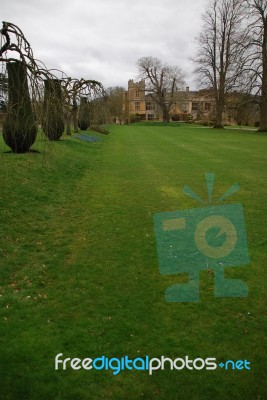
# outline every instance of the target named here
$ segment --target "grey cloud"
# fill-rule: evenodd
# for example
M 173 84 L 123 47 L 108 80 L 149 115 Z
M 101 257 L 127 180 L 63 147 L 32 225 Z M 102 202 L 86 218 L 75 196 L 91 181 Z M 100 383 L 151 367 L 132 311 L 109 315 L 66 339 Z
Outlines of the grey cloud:
M 58 0 L 10 0 L 1 5 L 1 15 L 3 20 L 7 20 L 16 24 L 22 29 L 33 48 L 35 56 L 43 61 L 50 68 L 61 68 L 69 75 L 101 80 L 105 86 L 115 85 L 126 86 L 128 79 L 137 77 L 136 61 L 139 57 L 151 55 L 155 56 L 171 64 L 180 66 L 190 72 L 190 64 L 189 59 L 194 50 L 194 38 L 200 30 L 200 16 L 203 11 L 206 0 L 187 1 L 181 0 L 133 0 L 78 0 L 74 2 L 69 0 L 62 2 Z

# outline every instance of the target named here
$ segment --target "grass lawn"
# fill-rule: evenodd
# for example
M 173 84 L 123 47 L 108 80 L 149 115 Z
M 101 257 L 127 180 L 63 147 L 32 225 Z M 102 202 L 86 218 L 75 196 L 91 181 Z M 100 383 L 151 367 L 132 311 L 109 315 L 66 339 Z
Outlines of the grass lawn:
M 216 130 L 208 128 L 151 126 L 111 126 L 109 136 L 94 134 L 101 140 L 89 144 L 68 136 L 58 142 L 46 144 L 40 139 L 34 147 L 41 152 L 22 155 L 9 154 L 1 138 L 0 169 L 0 255 L 1 259 L 0 278 L 0 347 L 0 400 L 160 399 L 169 400 L 230 400 L 263 400 L 267 398 L 266 354 L 267 200 L 267 137 L 256 132 L 236 130 Z M 159 272 L 156 243 L 153 228 L 153 213 L 201 207 L 196 201 L 182 193 L 183 185 L 188 185 L 203 198 L 207 199 L 205 173 L 215 173 L 214 198 L 219 198 L 236 181 L 240 186 L 240 192 L 225 200 L 224 204 L 243 203 L 250 258 L 250 265 L 227 269 L 227 276 L 244 280 L 249 288 L 249 296 L 245 298 L 214 298 L 213 271 L 201 271 L 200 301 L 195 303 L 167 303 L 163 295 L 168 286 L 188 280 L 187 274 L 163 276 Z M 54 370 L 55 356 L 59 353 L 71 358 L 120 357 L 139 357 L 200 358 L 215 357 L 218 364 L 229 359 L 250 361 L 252 370 L 172 370 L 156 371 L 150 376 L 147 371 L 124 371 L 114 376 L 113 371 L 79 370 Z

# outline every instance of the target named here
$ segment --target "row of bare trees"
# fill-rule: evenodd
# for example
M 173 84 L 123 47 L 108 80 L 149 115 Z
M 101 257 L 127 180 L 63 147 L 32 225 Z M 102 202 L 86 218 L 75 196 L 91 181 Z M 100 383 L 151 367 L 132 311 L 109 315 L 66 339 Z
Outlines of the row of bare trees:
M 211 88 L 214 94 L 216 107 L 216 118 L 215 127 L 221 128 L 223 112 L 228 94 L 238 91 L 252 94 L 255 100 L 259 102 L 260 110 L 259 131 L 267 132 L 267 0 L 211 0 L 202 17 L 203 21 L 202 30 L 197 40 L 198 53 L 195 59 L 195 73 L 198 77 L 201 87 Z
M 66 123 L 66 133 L 70 135 L 72 123 L 74 127 L 74 131 L 78 131 L 78 127 L 83 130 L 87 129 L 90 123 L 89 118 L 89 113 L 95 113 L 100 100 L 105 99 L 105 91 L 101 83 L 93 80 L 75 79 L 68 77 L 61 71 L 49 70 L 39 61 L 34 58 L 32 49 L 20 28 L 11 23 L 3 22 L 3 27 L 0 31 L 2 46 L 0 50 L 0 63 L 3 68 L 1 74 L 1 105 L 5 103 L 4 98 L 8 98 L 7 113 L 3 126 L 3 137 L 7 145 L 16 153 L 23 153 L 29 151 L 37 136 L 37 128 L 40 123 L 49 140 L 59 140 L 64 132 Z M 4 72 L 8 73 L 6 82 Z M 90 110 L 88 104 L 92 103 Z
M 195 65 L 194 72 L 200 89 L 208 89 L 214 95 L 215 109 L 215 128 L 223 128 L 223 113 L 229 96 L 234 93 L 243 94 L 242 98 L 252 99 L 259 104 L 260 113 L 259 130 L 267 132 L 267 0 L 211 0 L 202 16 L 202 30 L 197 40 L 197 54 L 193 61 Z M 175 94 L 184 84 L 184 74 L 180 68 L 170 66 L 153 57 L 142 57 L 137 62 L 140 78 L 146 80 L 146 90 L 154 101 L 160 106 L 163 116 L 163 120 L 168 122 L 170 117 L 170 110 L 175 100 Z
M 267 0 L 211 0 L 202 17 L 202 29 L 197 41 L 197 54 L 194 59 L 195 71 L 200 88 L 209 89 L 214 96 L 216 113 L 215 118 L 215 127 L 221 128 L 224 109 L 230 95 L 234 93 L 241 93 L 259 104 L 260 114 L 259 131 L 267 131 Z M 3 27 L 0 32 L 5 41 L 0 51 L 0 62 L 11 65 L 19 62 L 24 65 L 27 77 L 27 83 L 24 88 L 29 84 L 28 92 L 34 114 L 40 114 L 40 103 L 45 105 L 41 118 L 45 133 L 51 125 L 50 121 L 54 112 L 66 121 L 66 130 L 69 135 L 72 122 L 75 131 L 88 125 L 88 110 L 101 108 L 101 116 L 97 119 L 105 119 L 105 114 L 112 114 L 122 119 L 123 101 L 123 89 L 118 87 L 112 88 L 105 92 L 100 82 L 89 80 L 77 80 L 62 75 L 60 80 L 40 62 L 34 59 L 31 47 L 18 27 L 9 23 L 3 23 Z M 177 93 L 184 85 L 184 73 L 179 67 L 171 66 L 163 63 L 155 57 L 143 57 L 138 60 L 139 76 L 146 81 L 146 92 L 150 93 L 150 98 L 159 105 L 162 111 L 164 121 L 169 121 L 171 108 L 175 102 Z M 52 141 L 60 138 L 63 125 L 60 121 L 52 129 L 55 133 L 47 135 Z M 55 103 L 54 109 L 50 109 L 54 98 L 58 98 L 63 106 L 62 112 Z M 20 79 L 9 84 L 9 88 L 18 86 L 16 82 L 21 82 L 22 70 L 20 70 Z M 9 113 L 12 108 L 13 104 L 9 104 Z M 26 109 L 30 110 L 28 101 Z M 10 71 L 15 68 L 9 66 Z M 48 94 L 51 98 L 47 102 Z M 13 94 L 9 93 L 10 100 Z M 80 121 L 78 112 L 80 108 Z M 14 52 L 18 57 L 13 57 Z

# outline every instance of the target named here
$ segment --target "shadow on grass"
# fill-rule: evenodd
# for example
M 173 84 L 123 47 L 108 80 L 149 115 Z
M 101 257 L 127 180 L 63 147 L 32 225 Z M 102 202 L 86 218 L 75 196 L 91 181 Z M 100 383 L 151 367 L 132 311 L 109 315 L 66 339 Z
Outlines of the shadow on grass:
M 32 150 L 27 151 L 29 152 L 21 153 L 16 153 L 11 150 L 5 151 L 2 153 L 7 154 L 25 154 L 34 153 L 41 154 L 41 152 L 37 150 L 32 149 Z

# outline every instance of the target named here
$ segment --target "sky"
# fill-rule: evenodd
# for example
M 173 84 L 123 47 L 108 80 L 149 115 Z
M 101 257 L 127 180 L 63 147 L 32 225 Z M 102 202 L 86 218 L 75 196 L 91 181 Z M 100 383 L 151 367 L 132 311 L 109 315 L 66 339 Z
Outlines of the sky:
M 95 79 L 101 82 L 105 87 L 114 86 L 120 86 L 127 88 L 128 79 L 138 80 L 138 69 L 136 64 L 138 59 L 145 56 L 151 56 L 156 57 L 173 66 L 179 66 L 186 74 L 186 84 L 192 89 L 196 89 L 196 82 L 192 75 L 193 66 L 190 59 L 196 51 L 195 39 L 201 31 L 201 15 L 204 11 L 208 0 L 62 0 L 10 0 L 2 2 L 0 10 L 1 21 L 11 22 L 20 28 L 33 49 L 34 57 L 42 61 L 48 69 L 60 69 L 73 78 Z

